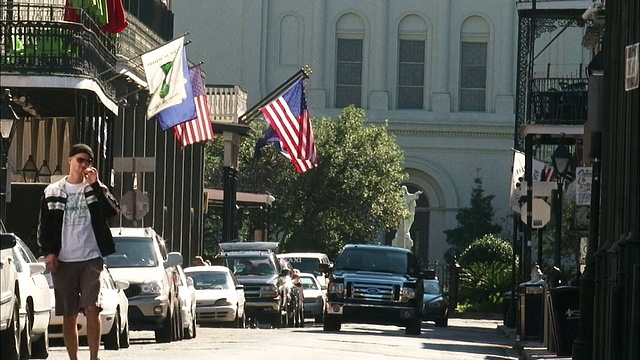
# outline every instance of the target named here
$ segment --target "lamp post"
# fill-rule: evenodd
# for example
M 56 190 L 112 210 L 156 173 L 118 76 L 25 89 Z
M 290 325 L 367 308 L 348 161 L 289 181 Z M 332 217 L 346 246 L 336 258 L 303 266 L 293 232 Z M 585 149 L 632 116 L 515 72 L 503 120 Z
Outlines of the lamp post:
M 555 214 L 556 230 L 554 248 L 554 264 L 559 270 L 561 267 L 561 247 L 562 225 L 562 213 L 563 185 L 564 177 L 568 170 L 571 155 L 561 139 L 560 143 L 553 152 L 552 157 L 553 165 L 557 175 L 557 186 L 555 204 Z
M 8 161 L 9 149 L 16 130 L 16 126 L 18 118 L 10 104 L 12 100 L 11 94 L 9 89 L 5 89 L 2 95 L 2 104 L 0 118 L 1 140 L 0 145 L 1 159 L 0 194 L 0 219 L 4 225 L 6 218 L 6 198 L 9 185 L 8 172 Z
M 23 178 L 25 182 L 33 183 L 37 181 L 38 175 L 38 168 L 35 162 L 34 157 L 33 155 L 29 155 L 28 159 L 25 163 L 22 169 L 23 174 Z

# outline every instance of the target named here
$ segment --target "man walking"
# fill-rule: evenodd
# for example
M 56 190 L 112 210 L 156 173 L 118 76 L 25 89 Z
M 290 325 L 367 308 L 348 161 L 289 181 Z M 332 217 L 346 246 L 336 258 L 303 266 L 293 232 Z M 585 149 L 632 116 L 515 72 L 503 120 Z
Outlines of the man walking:
M 101 311 L 100 294 L 101 285 L 100 274 L 103 268 L 103 257 L 115 252 L 115 244 L 112 237 L 108 220 L 119 212 L 119 205 L 105 185 L 99 181 L 97 169 L 91 166 L 94 158 L 92 149 L 87 144 L 76 144 L 71 147 L 68 158 L 69 174 L 59 181 L 48 185 L 45 189 L 41 206 L 38 242 L 45 259 L 48 270 L 52 271 L 54 286 L 56 315 L 63 315 L 63 338 L 70 360 L 78 360 L 78 341 L 77 320 L 78 312 L 83 311 L 87 321 L 87 339 L 90 351 L 91 360 L 98 360 L 98 350 L 100 345 L 101 327 L 99 313 Z

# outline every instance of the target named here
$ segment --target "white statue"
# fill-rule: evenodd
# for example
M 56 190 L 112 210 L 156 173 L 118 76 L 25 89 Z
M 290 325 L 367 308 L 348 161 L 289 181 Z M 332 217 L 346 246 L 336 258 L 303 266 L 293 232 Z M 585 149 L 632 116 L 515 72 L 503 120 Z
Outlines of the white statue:
M 419 189 L 416 193 L 409 193 L 406 186 L 402 186 L 402 194 L 406 210 L 408 210 L 408 215 L 401 220 L 392 243 L 393 246 L 403 247 L 411 249 L 413 245 L 413 241 L 410 235 L 410 230 L 415 218 L 416 201 L 417 201 L 422 193 Z

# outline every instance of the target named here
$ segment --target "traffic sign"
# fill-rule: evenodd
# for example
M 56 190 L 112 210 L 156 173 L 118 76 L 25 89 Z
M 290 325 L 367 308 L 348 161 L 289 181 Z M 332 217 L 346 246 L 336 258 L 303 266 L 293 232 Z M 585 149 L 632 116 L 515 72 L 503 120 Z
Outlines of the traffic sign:
M 129 220 L 142 220 L 145 215 L 149 212 L 149 199 L 146 193 L 144 193 L 139 190 L 129 191 L 123 195 L 120 202 L 121 210 L 122 215 Z
M 544 227 L 550 219 L 550 213 L 551 209 L 545 200 L 538 198 L 534 198 L 532 205 L 532 222 L 531 227 L 535 229 Z M 527 221 L 527 203 L 524 203 L 521 207 L 521 219 L 526 225 Z

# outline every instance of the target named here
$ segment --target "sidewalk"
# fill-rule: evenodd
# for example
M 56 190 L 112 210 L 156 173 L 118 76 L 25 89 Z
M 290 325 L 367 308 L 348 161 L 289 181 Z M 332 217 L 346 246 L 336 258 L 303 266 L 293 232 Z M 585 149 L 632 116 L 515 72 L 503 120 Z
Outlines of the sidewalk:
M 536 341 L 523 341 L 519 340 L 515 328 L 509 328 L 499 324 L 498 329 L 502 331 L 508 338 L 512 340 L 515 348 L 521 360 L 553 359 L 566 360 L 571 360 L 572 356 L 558 356 L 556 353 L 548 351 L 544 343 Z

